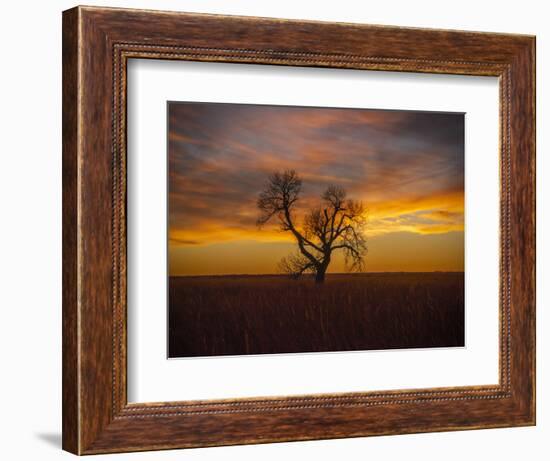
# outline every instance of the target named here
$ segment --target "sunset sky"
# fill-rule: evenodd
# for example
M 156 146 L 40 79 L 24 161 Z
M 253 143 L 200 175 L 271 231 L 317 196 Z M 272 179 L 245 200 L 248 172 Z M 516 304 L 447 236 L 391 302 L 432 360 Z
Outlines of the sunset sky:
M 201 103 L 171 103 L 169 107 L 169 275 L 248 274 L 275 273 L 278 261 L 297 249 L 290 234 L 278 231 L 276 223 L 258 229 L 256 201 L 270 173 L 294 168 L 303 180 L 302 197 L 299 202 L 298 217 L 306 210 L 319 203 L 321 193 L 331 184 L 342 186 L 351 198 L 362 201 L 367 210 L 368 253 L 365 268 L 367 272 L 390 271 L 464 271 L 464 114 L 422 112 Z M 339 254 L 333 260 L 327 272 L 345 272 L 343 257 Z

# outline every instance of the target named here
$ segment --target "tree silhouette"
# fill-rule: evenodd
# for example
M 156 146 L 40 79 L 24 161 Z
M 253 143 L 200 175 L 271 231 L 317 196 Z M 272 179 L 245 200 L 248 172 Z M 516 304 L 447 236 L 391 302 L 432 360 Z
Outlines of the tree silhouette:
M 318 284 L 323 282 L 334 251 L 341 249 L 344 253 L 347 270 L 362 271 L 367 248 L 364 230 L 366 225 L 365 210 L 361 202 L 346 198 L 346 190 L 337 186 L 330 185 L 321 196 L 322 204 L 306 213 L 301 229 L 296 224 L 295 210 L 302 188 L 302 181 L 293 169 L 271 174 L 264 190 L 260 193 L 257 204 L 261 213 L 257 221 L 260 227 L 273 219 L 278 220 L 281 231 L 290 232 L 296 240 L 299 250 L 294 254 L 282 259 L 279 265 L 279 270 L 296 278 L 307 272 L 315 274 L 315 280 Z

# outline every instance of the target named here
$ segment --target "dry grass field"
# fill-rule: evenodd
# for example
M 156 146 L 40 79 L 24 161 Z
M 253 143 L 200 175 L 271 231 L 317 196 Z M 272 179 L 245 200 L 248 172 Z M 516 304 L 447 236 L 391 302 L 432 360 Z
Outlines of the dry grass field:
M 396 273 L 328 274 L 324 284 L 317 284 L 309 277 L 296 280 L 274 275 L 242 276 L 171 277 L 169 281 L 169 357 L 182 357 L 361 350 L 408 348 L 447 347 L 464 346 L 464 273 L 435 272 L 431 273 Z

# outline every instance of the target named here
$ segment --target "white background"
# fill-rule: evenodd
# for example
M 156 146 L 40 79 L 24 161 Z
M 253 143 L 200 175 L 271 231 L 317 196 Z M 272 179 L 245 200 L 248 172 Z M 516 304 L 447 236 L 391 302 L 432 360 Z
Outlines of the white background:
M 499 91 L 497 77 L 482 77 L 385 72 L 167 61 L 135 60 L 128 66 L 128 211 L 128 399 L 133 402 L 167 401 L 201 399 L 422 388 L 461 385 L 489 385 L 498 383 L 499 167 Z M 465 199 L 466 347 L 306 354 L 286 354 L 166 360 L 167 328 L 166 308 L 167 290 L 166 255 L 167 215 L 166 104 L 168 100 L 337 107 L 357 107 L 465 113 Z
M 68 1 L 6 2 L 2 9 L 0 28 L 3 55 L 0 91 L 0 159 L 0 197 L 2 222 L 0 244 L 1 293 L 0 343 L 3 363 L 0 389 L 3 400 L 0 423 L 2 459 L 68 459 L 72 456 L 60 451 L 61 399 L 61 17 L 60 11 L 75 5 Z M 549 250 L 542 237 L 550 231 L 548 206 L 550 181 L 542 181 L 548 174 L 548 160 L 541 154 L 549 149 L 549 136 L 542 128 L 550 126 L 550 97 L 545 83 L 550 77 L 550 33 L 545 2 L 525 0 L 521 2 L 464 0 L 460 2 L 416 1 L 359 2 L 352 0 L 305 2 L 274 0 L 259 2 L 254 0 L 210 1 L 110 1 L 109 5 L 132 7 L 339 21 L 536 34 L 538 53 L 537 97 L 538 127 L 538 283 L 538 427 L 293 443 L 117 455 L 119 459 L 177 460 L 306 459 L 356 459 L 461 460 L 485 457 L 502 460 L 530 459 L 547 460 L 550 431 L 550 378 L 548 362 L 549 348 L 548 288 L 543 288 L 543 280 L 548 278 Z M 87 4 L 102 4 L 91 0 Z

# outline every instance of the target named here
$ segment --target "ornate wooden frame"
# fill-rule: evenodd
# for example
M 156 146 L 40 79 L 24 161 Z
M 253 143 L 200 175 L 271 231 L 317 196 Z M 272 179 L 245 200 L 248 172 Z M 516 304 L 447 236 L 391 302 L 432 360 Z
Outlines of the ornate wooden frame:
M 529 425 L 535 424 L 535 37 L 527 36 L 328 23 L 87 7 L 79 7 L 63 12 L 63 449 L 82 454 L 345 437 Z M 128 404 L 126 397 L 126 260 L 125 221 L 126 63 L 131 58 L 207 61 L 498 76 L 500 81 L 501 235 L 500 320 L 500 383 L 495 386 L 461 387 L 270 398 Z

